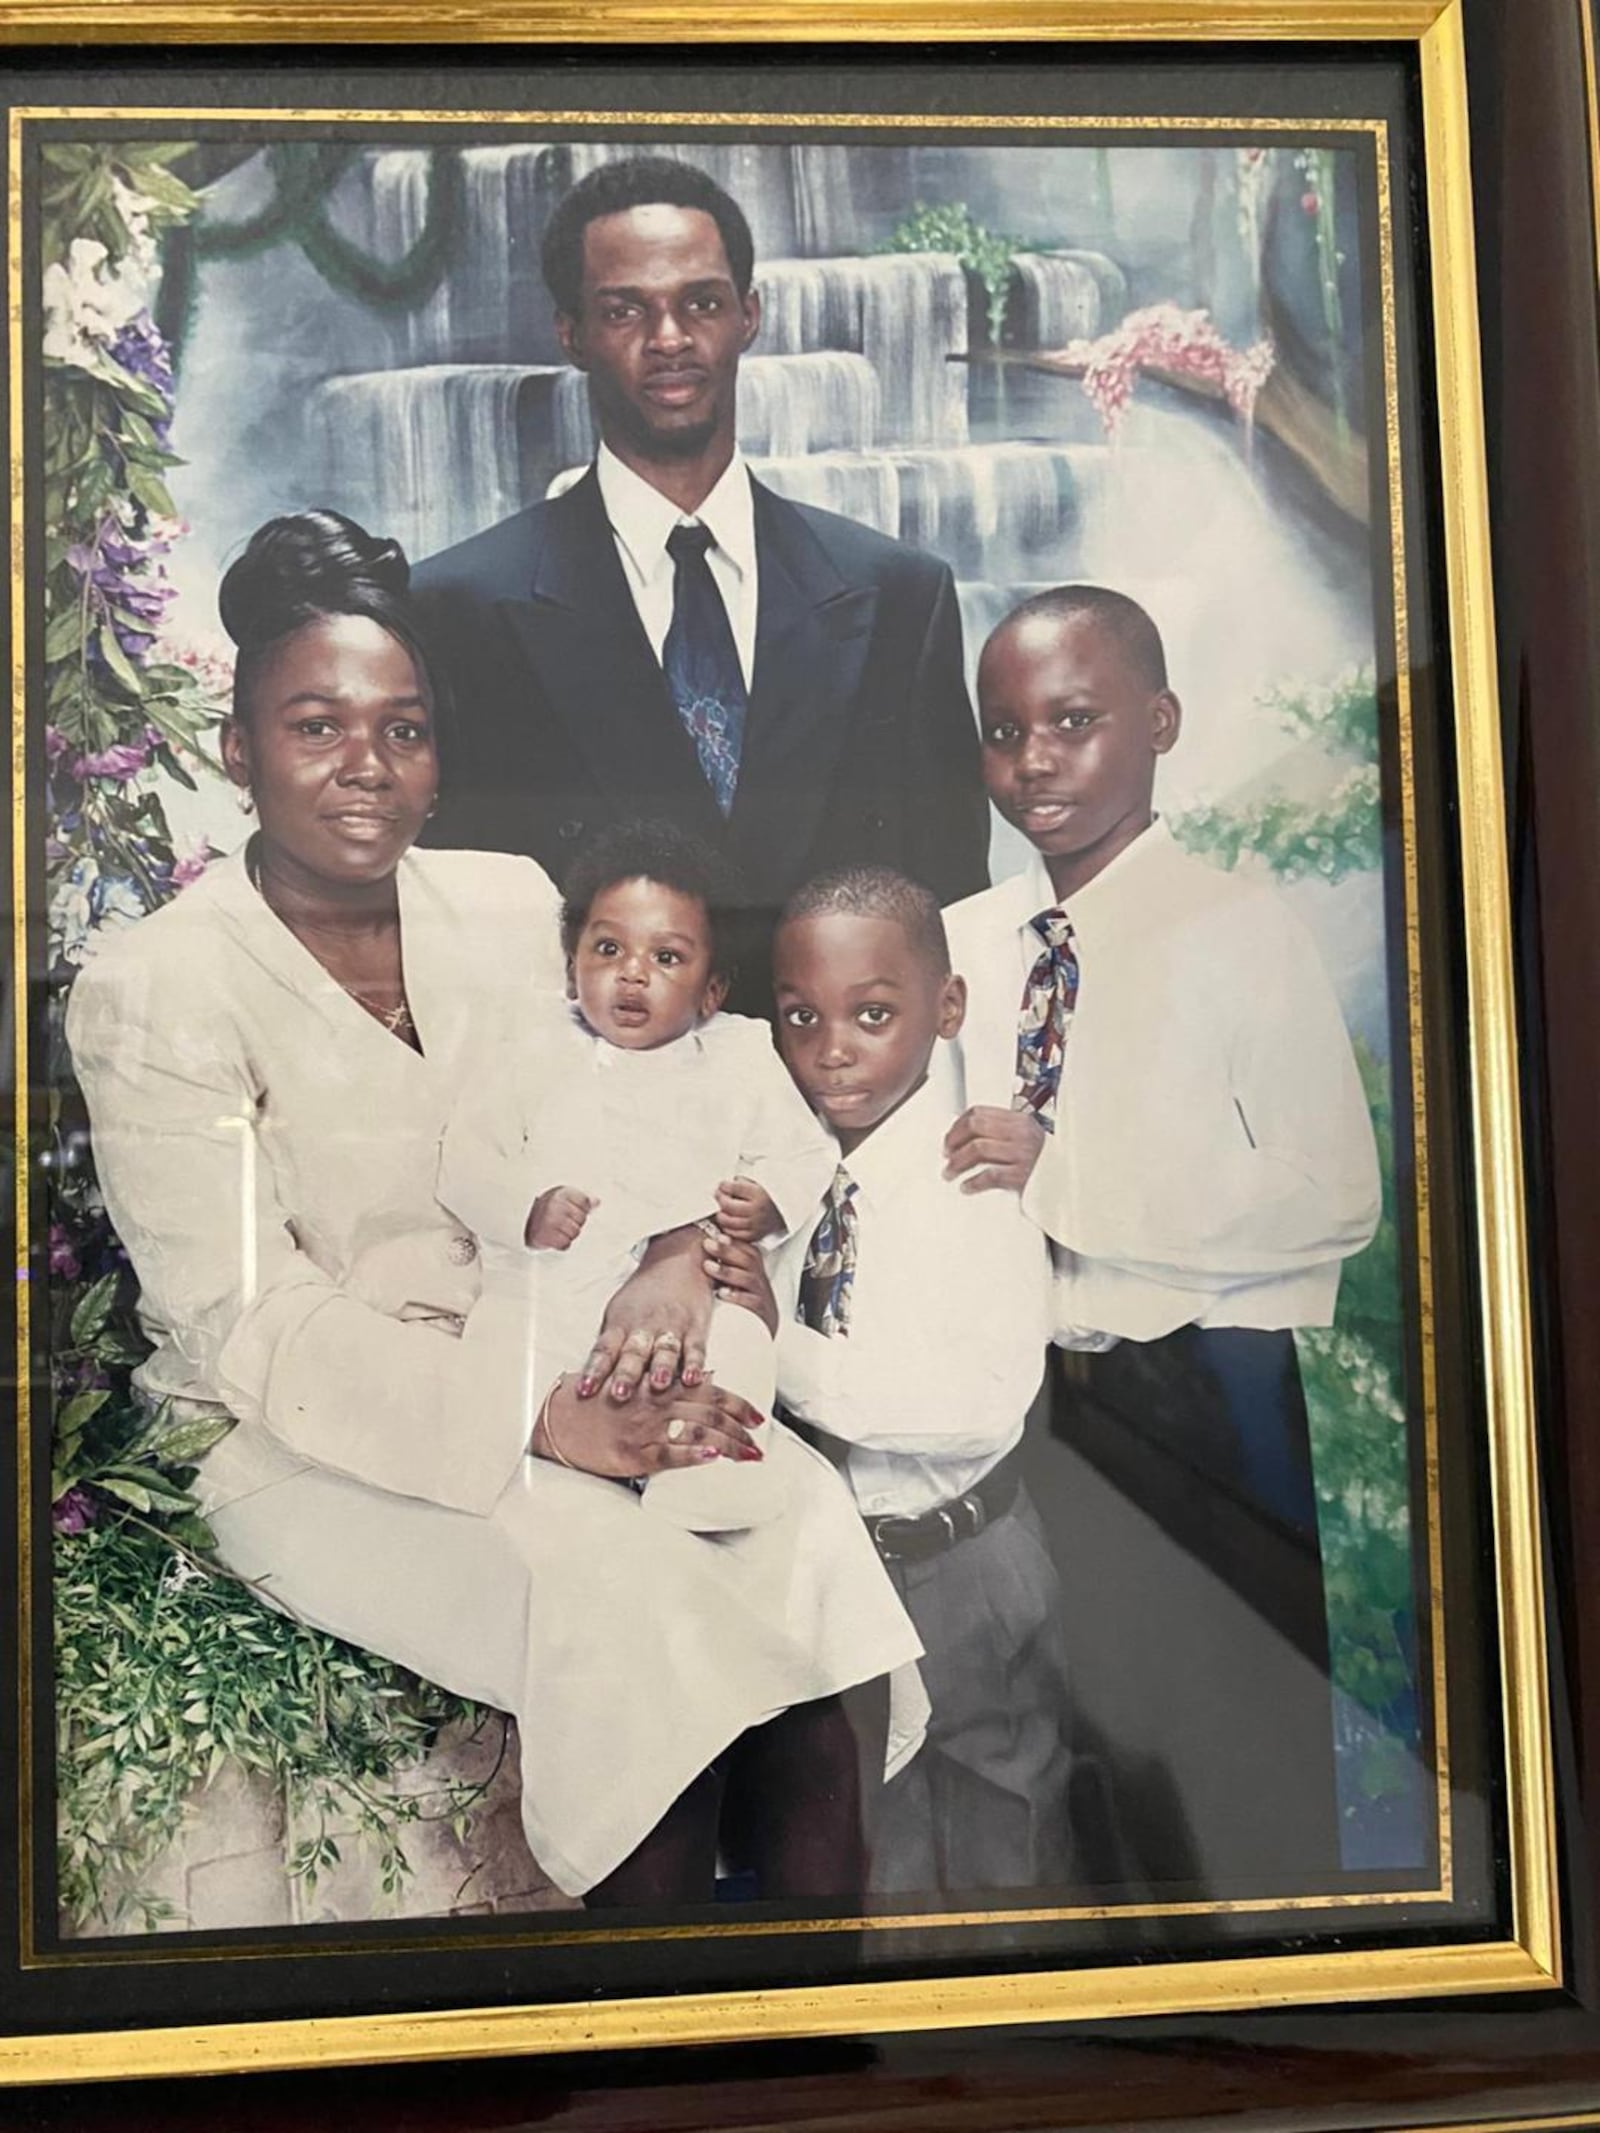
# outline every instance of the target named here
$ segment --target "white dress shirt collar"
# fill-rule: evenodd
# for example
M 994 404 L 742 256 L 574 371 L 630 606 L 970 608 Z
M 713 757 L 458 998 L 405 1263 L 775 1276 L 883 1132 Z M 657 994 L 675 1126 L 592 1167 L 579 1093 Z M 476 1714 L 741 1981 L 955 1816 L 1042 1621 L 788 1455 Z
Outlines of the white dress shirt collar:
M 1146 912 L 1153 897 L 1161 900 L 1168 864 L 1178 851 L 1167 824 L 1159 815 L 1097 874 L 1068 898 L 1057 897 L 1043 856 L 1034 851 L 1020 873 L 1013 878 L 1018 927 L 1025 928 L 1034 917 L 1057 907 L 1064 909 L 1078 938 L 1136 922 Z
M 642 583 L 649 584 L 664 576 L 669 579 L 675 567 L 666 547 L 671 533 L 680 524 L 698 523 L 708 528 L 719 552 L 747 579 L 755 564 L 754 506 L 748 467 L 737 448 L 721 477 L 695 513 L 687 514 L 601 444 L 596 457 L 596 472 L 609 524 Z
M 926 1080 L 848 1154 L 839 1156 L 847 1174 L 872 1199 L 881 1200 L 910 1178 L 939 1168 L 931 1152 L 942 1149 L 943 1135 L 962 1107 L 955 1096 L 958 1085 L 953 1046 L 948 1040 L 936 1039 Z

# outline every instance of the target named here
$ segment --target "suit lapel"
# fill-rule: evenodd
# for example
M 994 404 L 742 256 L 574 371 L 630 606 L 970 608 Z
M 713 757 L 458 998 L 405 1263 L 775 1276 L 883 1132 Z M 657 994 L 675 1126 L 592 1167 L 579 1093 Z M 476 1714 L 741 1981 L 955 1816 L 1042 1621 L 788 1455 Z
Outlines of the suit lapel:
M 616 548 L 593 468 L 582 480 L 549 507 L 546 535 L 535 557 L 528 602 L 511 604 L 507 611 L 545 700 L 555 710 L 601 791 L 609 796 L 629 795 L 629 806 L 692 823 L 705 834 L 718 835 L 722 821 L 641 624 Z
M 757 635 L 750 715 L 731 822 L 735 843 L 765 877 L 788 879 L 813 844 L 833 782 L 832 773 L 850 729 L 877 610 L 877 588 L 847 582 L 798 510 L 753 480 L 759 575 Z

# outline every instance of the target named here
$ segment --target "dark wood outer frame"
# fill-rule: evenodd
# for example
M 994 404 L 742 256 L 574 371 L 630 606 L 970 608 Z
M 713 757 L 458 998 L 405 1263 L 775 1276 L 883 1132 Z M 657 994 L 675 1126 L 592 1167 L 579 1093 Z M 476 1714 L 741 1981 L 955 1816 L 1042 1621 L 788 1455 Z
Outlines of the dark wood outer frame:
M 1522 1026 L 1538 1356 L 1554 1598 L 1551 1658 L 1572 1721 L 1560 1738 L 1569 1914 L 1568 1991 L 1531 2001 L 1170 2020 L 1045 2032 L 1002 2030 L 876 2040 L 379 2070 L 11 2096 L 4 2120 L 26 2126 L 240 2126 L 651 2128 L 947 2129 L 1189 2125 L 1322 2128 L 1600 2124 L 1600 1928 L 1595 1917 L 1596 1815 L 1600 1808 L 1600 1584 L 1588 1567 L 1600 1530 L 1600 1308 L 1600 1204 L 1594 1151 L 1600 1056 L 1600 355 L 1592 107 L 1580 0 L 1465 0 L 1503 718 Z

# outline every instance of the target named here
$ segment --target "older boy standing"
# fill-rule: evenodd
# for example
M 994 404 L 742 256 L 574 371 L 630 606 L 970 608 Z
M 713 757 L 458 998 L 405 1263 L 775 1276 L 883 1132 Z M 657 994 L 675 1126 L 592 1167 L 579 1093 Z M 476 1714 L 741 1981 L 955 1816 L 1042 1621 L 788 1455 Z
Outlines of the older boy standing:
M 1229 1892 L 1328 1877 L 1339 1869 L 1326 1624 L 1308 1424 L 1291 1329 L 1330 1323 L 1343 1259 L 1370 1241 L 1381 1206 L 1373 1135 L 1346 1030 L 1314 945 L 1272 890 L 1184 856 L 1152 808 L 1156 762 L 1177 742 L 1182 718 L 1154 623 L 1130 598 L 1098 587 L 1066 586 L 1025 602 L 990 637 L 979 667 L 981 758 L 990 799 L 1035 848 L 1028 868 L 947 913 L 953 950 L 973 989 L 962 1045 L 970 1106 L 948 1135 L 949 1169 L 969 1193 L 1013 1192 L 1056 1245 L 1059 1317 L 1117 1340 L 1074 1360 L 1064 1431 L 1137 1509 L 1119 1546 L 1150 1551 L 1126 1658 L 1152 1711 L 1195 1709 L 1194 1684 L 1203 1682 L 1209 1754 L 1226 1773 L 1223 1811 L 1204 1828 L 1142 1834 L 1152 1878 L 1201 1878 Z M 1261 1629 L 1223 1649 L 1205 1609 L 1164 1597 L 1174 1541 L 1245 1599 Z
M 789 900 L 773 946 L 779 1044 L 796 1083 L 839 1144 L 840 1168 L 815 1226 L 803 1225 L 775 1257 L 778 1389 L 783 1404 L 831 1447 L 926 1648 L 921 1668 L 933 1709 L 925 1747 L 884 1793 L 869 1884 L 878 1891 L 935 1893 L 1062 1885 L 1068 1877 L 1066 1680 L 1059 1586 L 1020 1473 L 1018 1444 L 1042 1375 L 1051 1322 L 1048 1247 L 1011 1195 L 968 1196 L 944 1177 L 943 1138 L 962 1099 L 952 1043 L 961 1025 L 966 989 L 951 969 L 937 903 L 927 890 L 885 869 L 860 868 L 818 878 Z M 759 1254 L 718 1247 L 722 1282 L 750 1298 Z

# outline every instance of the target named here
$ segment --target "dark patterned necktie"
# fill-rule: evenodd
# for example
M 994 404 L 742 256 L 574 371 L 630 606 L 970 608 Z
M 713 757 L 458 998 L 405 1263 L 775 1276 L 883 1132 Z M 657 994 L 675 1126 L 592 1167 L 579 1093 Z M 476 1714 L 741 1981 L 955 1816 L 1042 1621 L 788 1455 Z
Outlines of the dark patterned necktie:
M 715 541 L 706 526 L 680 524 L 673 529 L 665 545 L 675 564 L 673 613 L 662 653 L 663 670 L 680 717 L 695 747 L 704 774 L 723 815 L 731 810 L 738 778 L 748 699 L 727 609 L 710 570 L 706 554 Z
M 1044 1129 L 1053 1133 L 1068 1032 L 1078 993 L 1079 967 L 1070 945 L 1074 933 L 1063 909 L 1056 907 L 1037 915 L 1029 923 L 1044 945 L 1028 973 L 1018 1020 L 1014 1110 L 1030 1110 Z
M 856 1267 L 859 1217 L 853 1201 L 858 1187 L 841 1164 L 830 1186 L 824 1210 L 809 1243 L 800 1281 L 797 1316 L 810 1329 L 828 1336 L 848 1334 L 851 1294 Z

